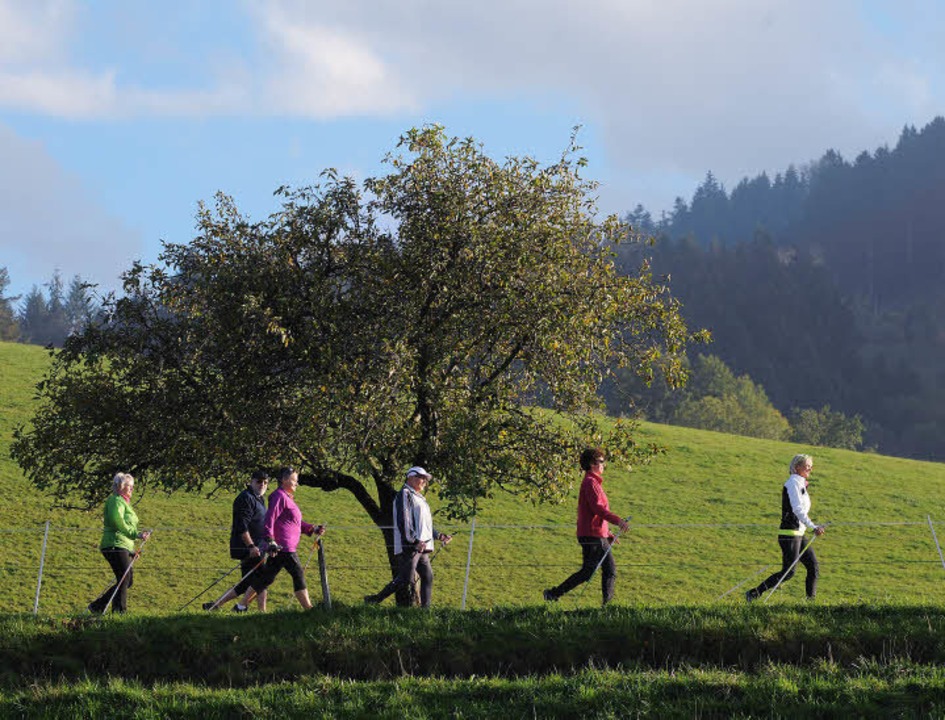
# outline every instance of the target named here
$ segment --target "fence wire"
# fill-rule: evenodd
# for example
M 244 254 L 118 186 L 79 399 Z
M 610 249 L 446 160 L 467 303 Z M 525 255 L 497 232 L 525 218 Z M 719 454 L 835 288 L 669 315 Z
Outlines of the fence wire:
M 616 602 L 652 604 L 710 602 L 770 564 L 772 573 L 781 566 L 774 528 L 762 523 L 635 523 L 613 551 L 618 571 Z M 485 608 L 500 605 L 533 605 L 542 601 L 542 589 L 557 585 L 580 566 L 581 555 L 572 523 L 525 525 L 475 523 L 437 528 L 453 535 L 453 541 L 434 556 L 434 605 L 449 607 Z M 921 521 L 833 522 L 815 548 L 821 567 L 820 593 L 834 601 L 928 601 L 941 599 L 945 570 L 931 517 Z M 22 528 L 0 528 L 0 534 L 15 535 L 18 552 L 0 557 L 0 578 L 9 589 L 7 607 L 10 612 L 78 613 L 114 579 L 99 551 L 100 529 L 49 525 Z M 173 611 L 237 563 L 228 553 L 229 526 L 212 525 L 180 527 L 158 526 L 135 567 L 129 606 L 158 611 Z M 353 604 L 384 586 L 391 578 L 390 553 L 379 527 L 372 525 L 331 525 L 323 539 L 333 600 Z M 269 604 L 273 610 L 294 605 L 290 580 L 284 573 L 272 587 Z M 590 589 L 561 599 L 561 605 L 592 606 L 600 604 L 599 589 Z M 787 583 L 777 596 L 795 600 L 803 596 L 803 579 Z M 320 598 L 317 565 L 314 559 L 308 570 L 308 583 L 314 602 Z M 304 564 L 313 550 L 312 538 L 301 537 L 298 555 Z M 213 600 L 230 584 L 223 582 L 202 600 Z

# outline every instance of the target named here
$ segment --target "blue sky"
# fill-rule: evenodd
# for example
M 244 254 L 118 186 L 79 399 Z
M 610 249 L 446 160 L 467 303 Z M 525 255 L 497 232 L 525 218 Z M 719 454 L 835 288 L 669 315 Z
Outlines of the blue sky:
M 109 290 L 134 258 L 155 262 L 163 240 L 185 243 L 192 235 L 195 206 L 219 190 L 233 196 L 243 211 L 259 219 L 275 209 L 271 191 L 282 184 L 307 184 L 326 166 L 362 178 L 383 171 L 380 160 L 406 128 L 432 122 L 443 123 L 451 134 L 479 138 L 493 157 L 525 153 L 550 162 L 566 147 L 572 126 L 579 125 L 591 176 L 601 181 L 599 203 L 602 211 L 624 213 L 640 201 L 658 216 L 679 195 L 688 198 L 709 169 L 730 189 L 741 177 L 811 161 L 831 147 L 850 159 L 860 151 L 895 142 L 904 124 L 922 126 L 945 110 L 944 0 L 479 0 L 475 3 L 446 0 L 210 0 L 146 2 L 142 0 L 0 0 L 0 266 L 8 267 L 14 294 L 46 281 L 57 267 L 67 279 L 77 273 Z

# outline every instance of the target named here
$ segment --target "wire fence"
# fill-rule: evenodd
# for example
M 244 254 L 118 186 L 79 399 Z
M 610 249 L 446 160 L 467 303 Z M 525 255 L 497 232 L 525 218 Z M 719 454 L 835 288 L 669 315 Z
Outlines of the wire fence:
M 618 603 L 688 603 L 738 598 L 739 594 L 725 592 L 741 583 L 746 589 L 780 567 L 780 555 L 775 543 L 776 531 L 769 523 L 634 523 L 613 551 L 618 570 Z M 434 555 L 434 605 L 467 609 L 542 603 L 542 589 L 559 584 L 581 565 L 573 523 L 534 525 L 489 524 L 474 522 L 437 529 L 453 534 L 453 541 Z M 814 546 L 821 565 L 820 596 L 843 602 L 939 602 L 945 579 L 945 561 L 936 530 L 942 527 L 928 516 L 911 521 L 833 522 Z M 0 528 L 0 542 L 18 551 L 5 553 L 0 561 L 0 579 L 8 590 L 8 611 L 53 614 L 81 612 L 114 579 L 98 548 L 101 532 L 99 528 L 59 526 L 48 522 L 29 528 Z M 157 527 L 135 566 L 129 606 L 171 613 L 238 563 L 228 553 L 229 526 Z M 353 604 L 384 586 L 392 575 L 380 528 L 373 525 L 330 525 L 323 541 L 333 600 Z M 320 590 L 312 540 L 303 536 L 297 552 L 303 564 L 312 559 L 307 573 L 313 601 L 319 601 Z M 269 605 L 273 610 L 295 604 L 288 576 L 278 578 L 271 591 Z M 591 587 L 563 598 L 561 604 L 592 607 L 600 604 L 600 590 Z M 191 609 L 199 609 L 201 601 L 214 599 L 238 579 L 238 571 L 207 592 Z M 791 592 L 778 591 L 787 599 L 803 596 L 803 582 L 793 582 Z

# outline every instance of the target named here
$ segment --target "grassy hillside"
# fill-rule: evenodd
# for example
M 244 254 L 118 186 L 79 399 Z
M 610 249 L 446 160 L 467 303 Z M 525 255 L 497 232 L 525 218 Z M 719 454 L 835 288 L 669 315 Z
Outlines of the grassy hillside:
M 774 534 L 780 510 L 780 489 L 792 454 L 808 450 L 816 457 L 812 479 L 813 519 L 834 524 L 815 545 L 822 567 L 819 603 L 939 603 L 945 575 L 925 516 L 945 521 L 945 465 L 752 439 L 644 423 L 640 435 L 668 447 L 667 455 L 631 473 L 608 467 L 606 486 L 614 511 L 633 516 L 633 529 L 614 551 L 618 566 L 617 603 L 627 605 L 712 603 L 727 590 L 747 578 L 761 579 L 764 567 L 780 561 Z M 12 499 L 0 524 L 0 534 L 8 534 L 21 552 L 0 562 L 0 573 L 11 589 L 8 611 L 32 610 L 45 520 L 51 522 L 40 607 L 45 614 L 78 612 L 108 582 L 108 572 L 97 551 L 100 513 L 58 509 L 27 484 L 7 453 L 13 427 L 28 421 L 34 405 L 32 388 L 48 362 L 44 349 L 0 342 L 0 492 Z M 579 551 L 574 538 L 574 495 L 560 506 L 534 506 L 504 495 L 491 500 L 476 520 L 467 602 L 473 608 L 539 604 L 541 589 L 559 581 L 578 566 Z M 226 551 L 231 496 L 166 495 L 140 487 L 137 510 L 143 524 L 157 529 L 141 560 L 130 602 L 135 611 L 172 612 L 232 565 Z M 348 495 L 301 488 L 297 497 L 307 520 L 329 523 L 326 545 L 334 600 L 351 604 L 383 584 L 388 574 L 379 534 Z M 451 546 L 436 557 L 435 605 L 458 608 L 462 599 L 471 526 L 443 520 L 437 523 L 457 534 Z M 597 585 L 561 601 L 556 608 L 592 607 L 600 603 Z M 795 603 L 803 598 L 803 583 L 795 578 L 771 603 Z M 283 577 L 273 593 L 273 609 L 291 606 L 289 581 Z M 741 602 L 740 591 L 724 601 Z M 945 541 L 945 523 L 935 527 Z
M 109 574 L 97 551 L 100 513 L 57 508 L 28 484 L 7 456 L 11 432 L 33 412 L 32 388 L 48 361 L 42 349 L 0 343 L 0 490 L 8 500 L 0 532 L 17 552 L 4 554 L 0 572 L 9 591 L 0 624 L 0 717 L 200 718 L 368 717 L 372 718 L 549 717 L 941 717 L 945 712 L 945 650 L 941 593 L 945 575 L 925 516 L 945 518 L 945 466 L 646 424 L 640 434 L 669 448 L 666 456 L 629 474 L 609 467 L 605 483 L 615 511 L 633 516 L 633 529 L 615 550 L 619 576 L 616 603 L 601 611 L 597 586 L 548 606 L 539 592 L 578 567 L 573 496 L 560 506 L 533 506 L 498 496 L 479 514 L 476 527 L 439 521 L 457 537 L 437 558 L 433 612 L 360 606 L 360 596 L 384 583 L 387 573 L 380 536 L 348 496 L 300 488 L 298 498 L 306 518 L 330 524 L 326 544 L 335 609 L 297 612 L 287 577 L 276 582 L 269 616 L 175 610 L 231 565 L 226 548 L 231 496 L 168 496 L 146 490 L 137 497 L 139 517 L 157 529 L 140 562 L 126 617 L 82 615 L 85 604 L 108 582 Z M 816 604 L 806 604 L 800 579 L 788 583 L 769 605 L 746 605 L 737 591 L 718 603 L 719 594 L 779 560 L 774 531 L 788 459 L 799 450 L 814 453 L 813 518 L 833 525 L 815 547 L 822 561 L 821 591 Z M 45 521 L 51 524 L 39 616 L 31 616 Z M 470 537 L 473 537 L 467 613 L 459 613 Z

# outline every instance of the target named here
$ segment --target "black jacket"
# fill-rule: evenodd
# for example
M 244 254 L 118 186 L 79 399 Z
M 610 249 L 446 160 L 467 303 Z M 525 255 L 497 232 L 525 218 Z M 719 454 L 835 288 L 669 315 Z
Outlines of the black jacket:
M 244 559 L 249 553 L 241 534 L 248 531 L 254 543 L 258 545 L 264 538 L 264 523 L 266 512 L 265 500 L 255 494 L 251 488 L 247 488 L 237 496 L 233 503 L 232 524 L 230 543 L 230 554 L 233 559 Z

